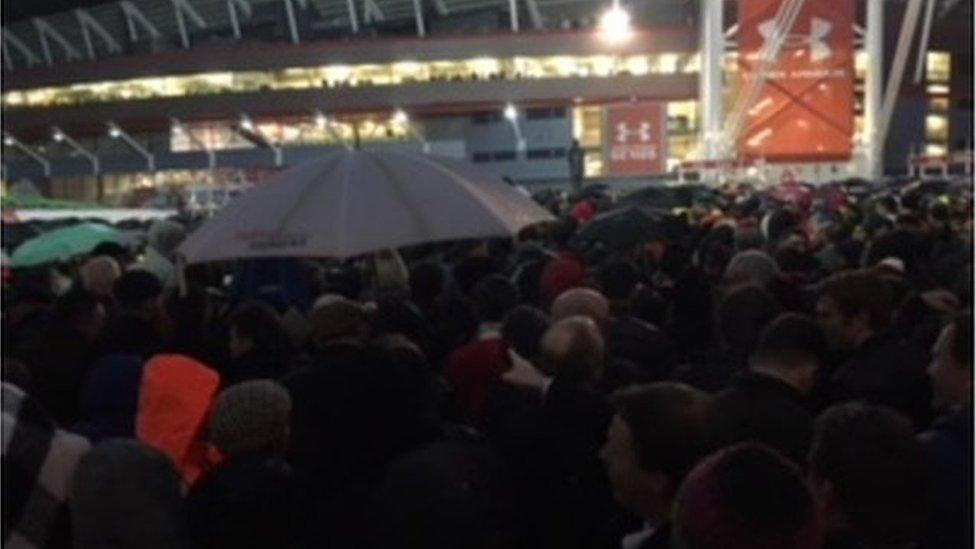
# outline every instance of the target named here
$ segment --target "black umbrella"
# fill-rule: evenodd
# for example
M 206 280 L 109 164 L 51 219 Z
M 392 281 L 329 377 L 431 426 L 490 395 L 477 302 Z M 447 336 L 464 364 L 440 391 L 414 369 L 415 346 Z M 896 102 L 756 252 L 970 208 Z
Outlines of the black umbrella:
M 575 238 L 584 245 L 601 243 L 607 247 L 617 249 L 629 248 L 641 242 L 668 239 L 667 221 L 667 213 L 657 209 L 641 206 L 630 206 L 610 211 L 596 216 L 586 225 L 582 229 Z
M 610 189 L 609 185 L 602 183 L 594 183 L 590 184 L 587 184 L 577 191 L 572 192 L 568 197 L 569 202 L 574 203 L 583 200 L 596 200 L 607 197 L 607 194 Z
M 711 197 L 714 193 L 703 185 L 683 185 L 670 187 L 661 185 L 653 185 L 633 192 L 620 199 L 620 204 L 630 204 L 663 209 L 687 208 L 706 197 Z
M 2 247 L 9 252 L 10 252 L 22 243 L 42 233 L 38 228 L 31 223 L 25 222 L 10 223 L 4 222 L 0 231 L 0 235 L 2 235 Z

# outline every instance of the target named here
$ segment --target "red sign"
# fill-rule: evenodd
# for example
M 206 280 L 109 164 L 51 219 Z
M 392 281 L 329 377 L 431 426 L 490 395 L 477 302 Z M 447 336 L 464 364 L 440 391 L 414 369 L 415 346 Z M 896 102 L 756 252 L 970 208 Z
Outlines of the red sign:
M 604 134 L 605 174 L 612 176 L 635 176 L 652 175 L 664 173 L 666 164 L 666 116 L 663 104 L 659 103 L 614 104 L 606 106 L 606 124 Z
M 756 101 L 748 106 L 738 146 L 740 155 L 747 159 L 763 158 L 775 162 L 847 160 L 851 155 L 853 132 L 853 25 L 855 17 L 854 0 L 806 0 L 786 36 L 775 62 L 770 64 L 766 80 Z M 760 54 L 768 40 L 776 34 L 776 16 L 785 0 L 740 0 L 739 5 L 739 63 L 743 89 L 758 75 Z

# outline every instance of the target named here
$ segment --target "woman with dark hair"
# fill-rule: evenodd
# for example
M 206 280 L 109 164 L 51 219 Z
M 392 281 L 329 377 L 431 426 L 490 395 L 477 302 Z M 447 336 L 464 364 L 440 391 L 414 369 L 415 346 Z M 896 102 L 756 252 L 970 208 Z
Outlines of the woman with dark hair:
M 291 365 L 293 356 L 293 348 L 277 314 L 270 306 L 260 302 L 248 302 L 241 305 L 228 319 L 229 332 L 228 347 L 230 358 L 223 374 L 227 386 L 246 380 L 264 378 L 278 379 L 288 371 Z

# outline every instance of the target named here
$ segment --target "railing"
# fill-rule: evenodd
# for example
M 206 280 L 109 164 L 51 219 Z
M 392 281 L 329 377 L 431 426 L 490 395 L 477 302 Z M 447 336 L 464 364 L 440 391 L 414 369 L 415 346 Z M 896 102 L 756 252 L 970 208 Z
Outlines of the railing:
M 952 174 L 957 173 L 961 170 L 964 175 L 969 176 L 973 175 L 974 154 L 972 150 L 954 151 L 945 155 L 932 155 L 910 154 L 907 160 L 908 176 L 923 179 L 934 177 L 948 177 Z

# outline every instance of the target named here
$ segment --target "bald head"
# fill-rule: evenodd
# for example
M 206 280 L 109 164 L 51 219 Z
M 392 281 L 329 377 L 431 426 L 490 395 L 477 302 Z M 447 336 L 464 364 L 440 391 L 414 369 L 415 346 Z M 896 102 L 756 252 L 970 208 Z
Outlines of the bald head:
M 553 320 L 557 321 L 574 316 L 582 316 L 590 318 L 599 326 L 603 325 L 609 317 L 610 309 L 607 299 L 598 291 L 588 288 L 573 288 L 560 294 L 551 306 L 550 314 Z
M 592 319 L 582 316 L 572 316 L 558 321 L 544 333 L 541 343 L 539 366 L 544 372 L 552 376 L 580 381 L 593 381 L 602 374 L 605 350 L 604 341 L 599 328 Z
M 87 261 L 82 267 L 80 272 L 83 285 L 85 289 L 99 297 L 107 297 L 112 296 L 114 282 L 121 276 L 121 270 L 119 265 L 116 260 L 108 256 L 98 256 Z

